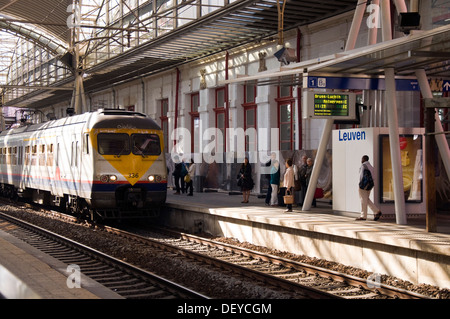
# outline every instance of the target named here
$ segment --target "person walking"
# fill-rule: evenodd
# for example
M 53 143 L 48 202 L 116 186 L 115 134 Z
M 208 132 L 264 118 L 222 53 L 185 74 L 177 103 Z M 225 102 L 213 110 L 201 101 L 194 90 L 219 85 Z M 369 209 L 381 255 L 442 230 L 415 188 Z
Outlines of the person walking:
M 278 190 L 280 182 L 280 172 L 279 163 L 276 159 L 273 164 L 271 169 L 270 180 L 270 185 L 272 190 L 271 193 L 270 206 L 278 206 Z
M 364 155 L 361 160 L 362 164 L 360 168 L 359 189 L 359 195 L 361 203 L 361 214 L 359 218 L 356 218 L 357 221 L 363 221 L 367 219 L 367 213 L 368 207 L 373 211 L 374 215 L 374 220 L 377 221 L 381 217 L 382 213 L 378 207 L 371 201 L 370 196 L 371 191 L 374 185 L 373 178 L 373 174 L 374 170 L 373 166 L 369 163 L 369 156 Z
M 249 200 L 250 192 L 253 188 L 254 184 L 252 177 L 252 170 L 251 165 L 248 158 L 245 158 L 244 161 L 241 166 L 238 176 L 237 175 L 238 181 L 238 186 L 240 186 L 243 194 L 243 199 L 242 203 L 249 203 Z
M 313 162 L 312 158 L 308 158 L 306 162 L 307 162 L 307 166 L 305 176 L 306 184 L 306 188 L 310 187 L 309 186 L 311 176 L 313 169 Z M 316 207 L 316 199 L 314 196 L 312 203 L 312 207 Z M 305 195 L 306 197 L 306 193 L 305 191 Z M 314 191 L 315 193 L 315 190 Z
M 186 182 L 186 192 L 188 193 L 187 196 L 193 196 L 193 181 L 195 174 L 196 164 L 195 164 L 193 159 L 191 159 L 191 162 L 189 166 L 187 175 L 185 176 L 189 176 L 188 180 L 190 181 Z
M 292 159 L 287 159 L 286 164 L 286 171 L 284 175 L 283 185 L 286 189 L 286 195 L 292 195 L 294 191 L 294 182 L 295 184 L 294 171 L 292 165 L 293 164 Z M 286 212 L 292 212 L 292 204 L 287 204 L 287 207 Z

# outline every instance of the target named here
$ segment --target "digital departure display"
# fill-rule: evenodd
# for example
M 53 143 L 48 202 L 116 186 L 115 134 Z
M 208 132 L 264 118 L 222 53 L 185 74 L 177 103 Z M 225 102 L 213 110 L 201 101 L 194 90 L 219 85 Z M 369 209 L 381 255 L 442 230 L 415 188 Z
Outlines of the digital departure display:
M 314 93 L 314 116 L 349 116 L 349 94 L 332 94 L 322 93 L 324 94 Z

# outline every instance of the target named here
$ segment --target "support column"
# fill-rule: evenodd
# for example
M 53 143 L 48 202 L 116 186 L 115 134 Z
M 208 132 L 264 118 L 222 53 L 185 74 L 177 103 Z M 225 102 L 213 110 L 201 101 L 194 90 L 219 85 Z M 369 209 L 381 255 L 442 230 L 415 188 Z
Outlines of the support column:
M 442 125 L 439 116 L 437 112 L 435 112 L 435 126 L 434 131 L 439 134 L 435 135 L 436 142 L 448 177 L 450 178 L 450 151 Z M 427 78 L 425 70 L 421 69 L 415 72 L 417 77 L 423 98 L 433 98 L 432 92 Z
M 382 40 L 383 42 L 387 41 L 392 40 L 392 34 L 391 19 L 390 4 L 390 0 L 381 0 L 381 16 L 382 36 Z
M 317 154 L 316 159 L 314 163 L 313 169 L 305 198 L 302 209 L 306 211 L 310 210 L 311 206 L 314 196 L 321 167 L 325 157 L 326 149 L 333 126 L 334 119 L 327 119 L 320 141 Z
M 348 37 L 347 43 L 345 48 L 345 52 L 346 51 L 354 49 L 362 21 L 365 12 L 367 0 L 359 0 L 357 5 L 355 11 Z
M 396 222 L 402 225 L 407 223 L 405 207 L 404 191 L 400 149 L 398 121 L 396 97 L 395 75 L 393 67 L 385 69 L 386 85 L 386 97 L 389 133 L 391 160 L 395 206 Z
M 376 10 L 374 18 L 377 21 L 372 21 L 372 25 L 369 26 L 369 28 L 368 45 L 372 45 L 377 43 L 378 30 L 380 23 L 380 18 L 381 12 L 380 14 L 379 0 L 372 0 L 371 4 L 375 6 Z

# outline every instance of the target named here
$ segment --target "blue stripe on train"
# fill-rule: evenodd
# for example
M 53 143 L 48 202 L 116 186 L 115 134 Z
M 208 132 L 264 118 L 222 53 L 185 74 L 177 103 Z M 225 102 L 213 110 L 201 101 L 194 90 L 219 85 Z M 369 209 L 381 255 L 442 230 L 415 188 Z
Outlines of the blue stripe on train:
M 167 189 L 167 183 L 136 183 L 133 187 L 129 184 L 97 184 L 99 183 L 92 185 L 92 191 L 95 192 L 112 192 L 116 190 L 117 188 L 122 187 L 143 188 L 147 190 L 148 191 L 166 191 Z
M 92 192 L 111 192 L 115 191 L 119 187 L 131 187 L 130 184 L 97 183 L 93 184 L 86 182 L 78 183 L 73 181 L 55 180 L 44 179 L 39 177 L 34 177 L 28 176 L 24 177 L 19 175 L 12 175 L 13 182 L 17 184 L 23 179 L 26 185 L 32 184 L 41 189 L 50 189 L 52 184 L 57 188 L 62 188 L 71 190 L 75 190 L 80 186 L 82 191 L 88 191 L 92 188 Z M 167 191 L 167 183 L 136 183 L 132 188 L 143 188 L 149 191 Z M 0 175 L 2 175 L 6 182 L 9 174 L 7 173 L 0 172 Z

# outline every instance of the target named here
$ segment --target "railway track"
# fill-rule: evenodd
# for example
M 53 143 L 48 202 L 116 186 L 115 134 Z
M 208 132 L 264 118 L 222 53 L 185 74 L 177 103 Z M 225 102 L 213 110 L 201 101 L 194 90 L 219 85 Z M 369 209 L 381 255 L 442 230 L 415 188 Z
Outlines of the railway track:
M 227 273 L 231 272 L 239 275 L 291 293 L 293 298 L 320 299 L 385 299 L 389 298 L 410 299 L 426 299 L 430 297 L 416 293 L 336 272 L 331 270 L 293 261 L 288 259 L 236 246 L 189 234 L 164 231 L 164 235 L 160 230 L 150 231 L 140 228 L 127 231 L 107 226 L 98 226 L 101 230 L 133 242 L 132 247 L 139 251 L 143 247 L 151 247 L 165 252 L 174 258 L 187 258 L 201 264 L 213 265 Z M 67 220 L 73 219 L 63 214 L 52 212 L 53 216 Z
M 192 290 L 165 279 L 152 273 L 139 268 L 57 234 L 18 219 L 11 216 L 0 213 L 0 218 L 3 222 L 3 228 L 17 237 L 43 252 L 63 262 L 68 265 L 76 265 L 80 267 L 80 271 L 88 277 L 100 283 L 126 299 L 207 299 L 207 297 Z M 18 227 L 10 228 L 11 223 Z
M 413 292 L 330 270 L 249 249 L 216 241 L 195 235 L 161 229 L 155 232 L 159 233 L 159 239 L 155 239 L 158 235 L 152 232 L 146 235 L 139 235 L 132 232 L 106 227 L 105 230 L 125 237 L 152 245 L 162 245 L 161 248 L 180 253 L 195 259 L 199 259 L 223 268 L 229 268 L 243 275 L 291 290 L 302 289 L 309 292 L 309 298 L 346 299 L 431 299 L 430 297 Z

